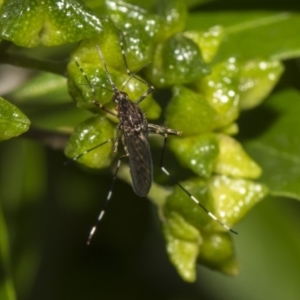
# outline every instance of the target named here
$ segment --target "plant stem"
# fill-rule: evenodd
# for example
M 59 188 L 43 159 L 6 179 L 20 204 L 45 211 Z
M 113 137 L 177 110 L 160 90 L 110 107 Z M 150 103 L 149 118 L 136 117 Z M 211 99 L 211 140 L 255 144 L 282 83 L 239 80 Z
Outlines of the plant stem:
M 20 55 L 5 53 L 3 53 L 0 57 L 0 63 L 4 64 L 8 64 L 25 68 L 33 69 L 43 71 L 49 72 L 64 76 L 66 75 L 66 68 L 67 62 L 41 60 Z
M 45 130 L 37 128 L 31 126 L 29 130 L 21 136 L 26 137 L 41 142 L 55 150 L 60 150 L 64 149 L 70 136 L 70 134 Z

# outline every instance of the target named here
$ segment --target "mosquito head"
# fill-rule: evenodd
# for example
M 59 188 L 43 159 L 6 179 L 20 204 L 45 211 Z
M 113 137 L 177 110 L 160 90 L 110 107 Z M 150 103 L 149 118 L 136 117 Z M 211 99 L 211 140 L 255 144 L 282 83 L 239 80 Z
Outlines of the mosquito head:
M 125 100 L 126 101 L 130 100 L 129 99 L 128 94 L 124 92 L 120 91 L 117 91 L 114 95 L 112 99 L 113 103 L 118 104 L 123 101 Z

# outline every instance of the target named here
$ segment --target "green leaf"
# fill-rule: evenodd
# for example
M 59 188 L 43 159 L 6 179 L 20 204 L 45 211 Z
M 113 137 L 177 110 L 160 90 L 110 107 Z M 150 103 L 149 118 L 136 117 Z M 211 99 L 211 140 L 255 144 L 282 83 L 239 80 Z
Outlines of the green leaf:
M 231 227 L 242 219 L 256 203 L 262 199 L 267 194 L 268 190 L 263 184 L 257 183 L 250 180 L 240 179 L 234 179 L 224 175 L 220 176 L 212 176 L 209 180 L 190 179 L 182 183 L 182 186 L 198 200 L 206 209 L 210 211 L 223 223 Z M 173 193 L 167 199 L 165 206 L 166 215 L 172 211 L 179 213 L 188 223 L 192 225 L 200 231 L 211 232 L 221 232 L 226 230 L 217 222 L 208 216 L 208 214 L 183 191 L 180 187 L 176 186 Z
M 196 278 L 192 266 L 195 260 L 195 256 L 198 255 L 198 262 L 209 267 L 230 275 L 237 275 L 239 268 L 235 258 L 231 237 L 229 232 L 224 232 L 226 229 L 217 222 L 201 207 L 197 204 L 195 199 L 222 222 L 227 225 L 232 226 L 243 218 L 246 213 L 267 194 L 267 189 L 264 185 L 247 180 L 241 179 L 234 179 L 224 176 L 213 176 L 207 181 L 196 179 L 188 180 L 180 184 L 195 197 L 193 198 L 189 197 L 180 187 L 176 186 L 173 193 L 168 197 L 164 209 L 164 233 L 170 258 L 181 276 L 188 281 L 192 281 Z M 198 252 L 195 246 L 199 247 Z
M 182 34 L 177 34 L 172 36 L 164 42 L 158 44 L 155 50 L 153 61 L 147 70 L 147 75 L 156 87 L 168 87 L 172 85 L 176 85 L 190 83 L 209 73 L 210 69 L 206 64 L 202 58 L 200 50 L 196 43 Z
M 217 144 L 219 149 L 219 153 L 215 160 L 214 172 L 220 174 L 229 176 L 237 178 L 245 178 L 254 179 L 258 178 L 261 174 L 261 169 L 249 156 L 243 149 L 239 142 L 232 138 L 226 135 L 222 134 L 215 135 L 218 140 Z
M 209 178 L 211 175 L 214 169 L 215 162 L 219 152 L 218 139 L 214 133 L 206 133 L 200 135 L 184 138 L 176 138 L 170 139 L 169 145 L 172 150 L 177 156 L 179 160 L 182 165 L 189 168 L 201 177 L 204 178 Z
M 123 34 L 126 46 L 126 56 L 131 70 L 136 69 L 136 64 L 139 64 L 139 68 L 151 62 L 154 45 L 158 38 L 162 21 L 157 15 L 149 13 L 149 11 L 144 9 L 139 6 L 121 1 L 106 1 L 105 6 L 99 9 L 99 13 L 104 17 L 110 16 L 111 19 L 119 30 Z
M 133 51 L 131 43 L 127 44 L 124 40 L 124 34 L 120 35 L 120 31 L 110 19 L 103 19 L 102 24 L 106 29 L 91 38 L 86 38 L 80 42 L 78 46 L 72 54 L 72 59 L 76 58 L 81 61 L 102 66 L 101 59 L 97 50 L 97 47 L 101 48 L 106 64 L 111 67 L 125 73 L 126 71 L 121 44 L 124 43 L 123 47 L 125 51 L 126 61 L 131 72 L 141 69 L 148 63 L 150 58 L 142 58 L 149 49 L 137 50 Z M 137 39 L 136 43 L 142 43 L 143 46 L 148 45 L 148 41 L 146 42 L 143 37 L 137 35 L 135 38 Z
M 40 45 L 52 46 L 79 41 L 81 39 L 90 37 L 102 31 L 102 25 L 100 21 L 81 1 L 69 0 L 62 1 L 52 0 L 46 0 L 42 1 L 36 0 L 6 0 L 2 8 L 0 14 L 0 28 L 2 29 L 0 33 L 0 38 L 11 41 L 17 45 L 25 47 L 34 47 Z
M 278 80 L 283 70 L 281 63 L 274 61 L 255 59 L 247 61 L 237 61 L 234 57 L 213 66 L 212 73 L 202 78 L 193 85 L 197 93 L 191 90 L 181 86 L 173 88 L 173 96 L 167 108 L 166 114 L 167 124 L 172 128 L 177 128 L 180 124 L 180 128 L 185 136 L 194 135 L 213 130 L 220 129 L 229 134 L 235 134 L 238 130 L 236 124 L 233 128 L 232 124 L 239 116 L 241 108 L 248 109 L 258 105 L 270 92 Z
M 135 63 L 147 64 L 151 62 L 154 48 L 158 42 L 164 41 L 172 35 L 183 30 L 185 26 L 187 15 L 187 7 L 185 1 L 181 0 L 165 1 L 137 1 L 91 1 L 90 6 L 94 7 L 99 15 L 105 19 L 108 15 L 116 26 L 122 33 L 125 38 L 126 50 L 126 54 L 128 61 Z
M 153 3 L 142 1 L 129 1 L 132 2 L 137 2 L 136 5 L 122 1 L 105 1 L 106 8 L 99 9 L 99 11 L 103 16 L 110 15 L 110 17 L 121 31 L 128 37 L 128 42 L 132 41 L 132 37 L 134 37 L 134 43 L 131 42 L 129 52 L 135 53 L 135 56 L 139 55 L 141 59 L 144 51 L 139 51 L 155 41 L 162 41 L 174 34 L 181 31 L 185 28 L 187 16 L 187 6 L 184 0 L 173 0 L 171 1 L 158 1 Z
M 221 61 L 233 56 L 245 59 L 250 59 L 254 57 L 263 57 L 278 60 L 294 58 L 300 56 L 300 41 L 299 37 L 300 25 L 300 20 L 299 13 L 286 12 L 250 11 L 242 11 L 244 12 L 223 10 L 222 12 L 208 12 L 191 14 L 188 24 L 188 28 L 193 29 L 198 29 L 202 30 L 217 25 L 224 26 L 226 38 L 219 52 L 218 61 Z
M 239 132 L 239 128 L 237 123 L 232 123 L 227 126 L 221 129 L 221 132 L 228 135 L 235 135 Z
M 0 97 L 0 141 L 12 138 L 17 136 L 25 132 L 29 129 L 30 124 L 30 120 L 15 106 L 6 100 Z
M 205 211 L 198 205 L 183 191 L 181 187 L 176 186 L 172 194 L 167 198 L 164 210 L 167 217 L 170 212 L 175 212 L 185 219 L 189 224 L 193 226 L 200 231 L 203 230 L 209 230 L 211 226 L 209 225 L 212 221 Z M 213 206 L 213 199 L 206 180 L 202 180 L 198 178 L 194 178 L 181 182 L 182 186 L 197 198 L 209 211 L 214 211 Z
M 115 129 L 112 123 L 104 116 L 98 116 L 90 118 L 77 126 L 71 136 L 65 149 L 65 154 L 70 158 L 74 158 L 80 155 L 83 155 L 77 161 L 91 168 L 103 168 L 108 166 L 111 164 L 112 156 L 112 142 L 109 142 L 100 146 L 99 145 L 115 137 Z M 91 151 L 88 150 L 94 149 Z M 87 154 L 86 151 L 89 151 Z
M 263 172 L 260 180 L 268 186 L 271 194 L 294 198 L 300 200 L 300 188 L 299 184 L 300 178 L 300 136 L 297 128 L 300 128 L 300 92 L 293 90 L 287 90 L 271 96 L 268 100 L 259 110 L 262 114 L 258 127 L 266 129 L 260 131 L 260 135 L 250 140 L 246 141 L 245 145 L 246 149 L 262 168 Z M 250 112 L 243 122 L 248 122 L 254 118 L 258 119 L 257 111 L 254 111 L 252 115 Z M 272 124 L 266 128 L 265 125 L 267 122 Z
M 224 31 L 223 27 L 219 26 L 215 26 L 210 28 L 206 31 L 186 31 L 182 34 L 187 37 L 191 39 L 198 45 L 201 50 L 202 55 L 205 62 L 208 63 L 212 62 L 212 61 L 216 54 L 223 40 L 224 35 Z
M 179 129 L 183 131 L 183 136 L 188 137 L 186 136 L 196 135 L 213 130 L 215 128 L 218 116 L 215 110 L 209 105 L 208 101 L 204 98 L 202 94 L 197 93 L 185 87 L 181 86 L 175 86 L 173 89 L 173 96 L 167 108 L 166 113 L 166 120 L 167 124 L 170 128 L 174 128 Z
M 277 83 L 280 77 L 284 70 L 284 66 L 278 61 L 265 60 L 259 59 L 253 59 L 248 61 L 241 67 L 240 78 L 240 82 L 239 89 L 241 93 L 240 105 L 241 109 L 249 109 L 254 107 L 258 105 L 266 98 L 273 88 Z
M 205 265 L 210 268 L 223 272 L 225 274 L 233 276 L 239 274 L 239 266 L 235 258 L 235 254 L 232 239 L 230 234 L 226 232 L 217 232 L 212 234 L 203 234 L 203 244 L 201 245 L 201 249 L 199 257 L 197 262 Z
M 174 0 L 170 1 L 157 1 L 157 13 L 162 20 L 163 25 L 160 31 L 161 38 L 166 38 L 176 33 L 184 30 L 186 25 L 186 21 L 188 16 L 187 6 L 186 1 L 182 0 Z
M 226 61 L 220 63 L 214 66 L 211 74 L 199 80 L 198 87 L 200 92 L 202 93 L 209 104 L 218 114 L 218 120 L 214 124 L 214 128 L 221 128 L 229 125 L 238 118 L 240 109 L 239 108 L 240 99 L 239 82 L 240 71 L 241 63 L 237 62 L 235 58 L 231 58 Z
M 230 227 L 240 221 L 252 208 L 259 201 L 269 192 L 265 185 L 248 180 L 242 179 L 235 179 L 223 175 L 221 176 L 214 176 L 209 181 L 209 189 L 212 195 L 214 202 L 214 212 L 219 220 Z M 220 225 L 216 222 L 212 222 L 211 225 L 215 230 L 220 230 Z
M 180 276 L 185 280 L 189 282 L 194 282 L 196 278 L 196 261 L 199 251 L 199 247 L 202 243 L 202 240 L 199 231 L 189 224 L 178 214 L 172 211 L 168 216 L 163 224 L 163 232 L 165 237 L 166 243 L 166 247 L 170 260 L 177 270 Z

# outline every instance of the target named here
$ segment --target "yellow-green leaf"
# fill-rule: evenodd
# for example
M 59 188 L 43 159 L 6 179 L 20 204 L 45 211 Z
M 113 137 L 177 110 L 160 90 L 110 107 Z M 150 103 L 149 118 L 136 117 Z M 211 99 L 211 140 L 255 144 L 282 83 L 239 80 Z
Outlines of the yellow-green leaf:
M 15 137 L 25 132 L 29 129 L 30 124 L 30 120 L 15 106 L 6 100 L 0 97 L 0 141 Z

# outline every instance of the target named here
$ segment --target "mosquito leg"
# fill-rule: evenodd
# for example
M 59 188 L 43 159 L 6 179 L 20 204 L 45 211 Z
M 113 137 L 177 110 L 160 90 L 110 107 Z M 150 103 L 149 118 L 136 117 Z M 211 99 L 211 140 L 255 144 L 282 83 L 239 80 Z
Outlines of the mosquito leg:
M 237 234 L 237 232 L 232 229 L 222 222 L 211 212 L 195 197 L 186 189 L 180 184 L 178 180 L 173 177 L 164 166 L 164 159 L 167 140 L 168 135 L 166 133 L 164 137 L 164 143 L 161 158 L 160 163 L 160 167 L 163 172 L 178 186 L 189 196 L 192 201 L 193 201 L 203 209 L 208 215 L 211 218 L 217 222 L 226 229 L 231 232 L 235 234 Z
M 148 130 L 153 133 L 159 134 L 165 137 L 165 135 L 174 135 L 181 136 L 182 132 L 181 131 L 177 131 L 173 129 L 166 127 L 154 124 L 152 124 L 148 123 Z
M 104 105 L 97 101 L 93 99 L 92 102 L 92 103 L 101 109 L 113 116 L 117 118 L 118 118 L 118 115 L 104 106 Z
M 116 169 L 114 173 L 111 185 L 107 196 L 103 206 L 94 225 L 91 230 L 88 237 L 87 243 L 88 245 L 90 244 L 99 223 L 102 219 L 103 218 L 107 208 L 108 204 L 111 199 L 113 190 L 116 180 L 117 176 L 121 163 L 122 158 L 127 157 L 127 155 L 123 155 L 125 156 L 121 156 L 118 160 Z
M 102 143 L 95 146 L 85 151 L 73 158 L 65 162 L 65 164 L 67 164 L 71 162 L 76 161 L 83 156 L 88 153 L 96 149 L 101 146 L 107 144 L 105 143 L 113 142 L 114 139 L 110 139 L 103 142 Z
M 120 124 L 118 124 L 115 137 L 113 144 L 113 153 L 117 153 L 119 143 L 120 133 Z M 123 140 L 123 136 L 122 134 L 122 138 Z
M 153 92 L 154 88 L 153 86 L 150 86 L 148 90 L 141 96 L 140 97 L 137 101 L 134 102 L 137 104 L 138 104 L 142 102 L 149 94 Z
M 67 164 L 71 162 L 76 161 L 81 157 L 90 152 L 107 143 L 112 142 L 113 144 L 113 152 L 115 153 L 117 152 L 119 136 L 120 128 L 120 126 L 118 125 L 116 133 L 116 137 L 114 139 L 112 138 L 109 139 L 104 142 L 101 143 L 93 147 L 86 150 L 75 157 L 65 162 L 65 164 Z

